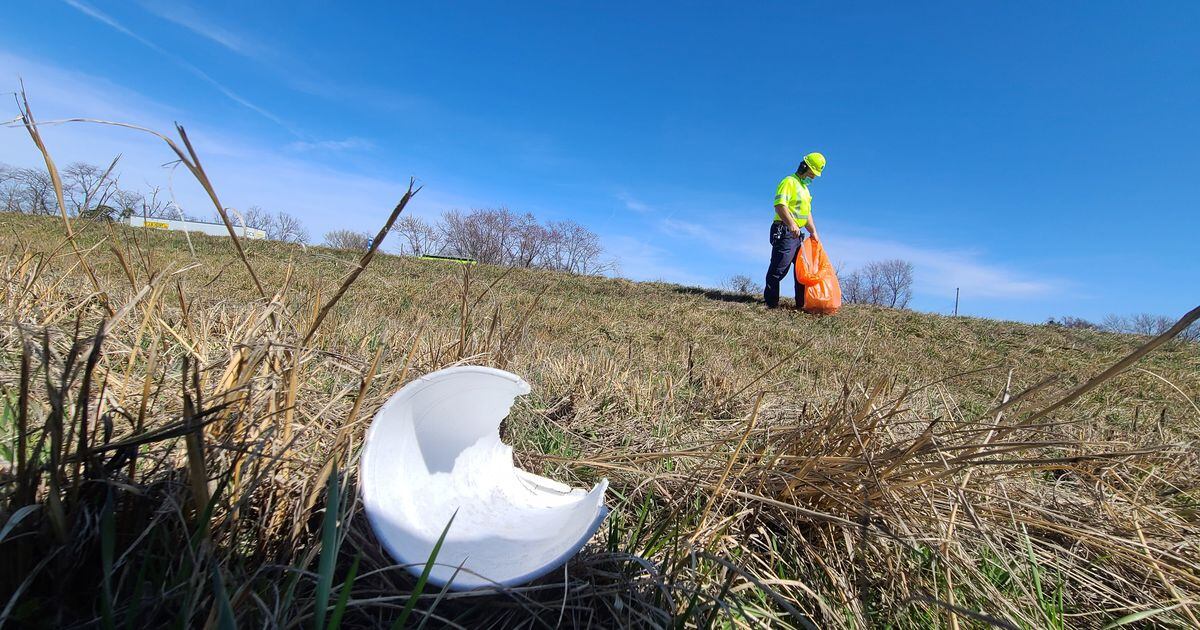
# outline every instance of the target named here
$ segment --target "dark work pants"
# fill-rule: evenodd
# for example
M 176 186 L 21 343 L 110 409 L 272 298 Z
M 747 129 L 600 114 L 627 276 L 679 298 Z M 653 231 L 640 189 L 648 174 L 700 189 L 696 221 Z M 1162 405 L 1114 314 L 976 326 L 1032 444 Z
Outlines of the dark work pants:
M 779 302 L 780 282 L 789 275 L 789 271 L 795 261 L 804 237 L 793 235 L 782 222 L 773 222 L 770 231 L 770 241 L 772 248 L 770 264 L 767 271 L 764 292 L 764 300 L 769 308 L 776 308 Z M 797 308 L 802 308 L 804 304 L 804 286 L 793 280 L 795 287 Z

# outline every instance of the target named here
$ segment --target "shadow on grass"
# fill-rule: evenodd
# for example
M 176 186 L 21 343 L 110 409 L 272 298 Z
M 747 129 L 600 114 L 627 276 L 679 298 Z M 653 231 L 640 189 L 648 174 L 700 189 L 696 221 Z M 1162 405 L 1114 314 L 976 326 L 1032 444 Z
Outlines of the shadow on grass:
M 761 296 L 756 294 L 735 293 L 716 289 L 709 289 L 698 287 L 678 286 L 671 289 L 674 291 L 681 294 L 702 296 L 708 299 L 725 302 L 743 303 L 750 304 L 762 302 Z

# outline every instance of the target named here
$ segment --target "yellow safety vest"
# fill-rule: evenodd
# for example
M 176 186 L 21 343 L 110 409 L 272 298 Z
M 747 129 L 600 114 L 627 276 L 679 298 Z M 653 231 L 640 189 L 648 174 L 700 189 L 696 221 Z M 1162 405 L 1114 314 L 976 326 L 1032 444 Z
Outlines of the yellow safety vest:
M 805 226 L 811 213 L 811 194 L 806 184 L 794 173 L 784 178 L 779 185 L 775 197 L 774 205 L 785 205 L 800 228 Z M 782 222 L 776 213 L 775 221 Z

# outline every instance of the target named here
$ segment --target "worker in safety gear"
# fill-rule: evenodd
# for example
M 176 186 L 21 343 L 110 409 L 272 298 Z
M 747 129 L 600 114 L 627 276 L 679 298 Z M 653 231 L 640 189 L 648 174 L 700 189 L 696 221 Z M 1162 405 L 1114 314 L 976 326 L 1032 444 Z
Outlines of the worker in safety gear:
M 795 173 L 784 178 L 778 186 L 774 201 L 775 217 L 770 230 L 771 258 L 765 281 L 764 299 L 768 308 L 777 308 L 779 300 L 780 283 L 795 262 L 804 237 L 801 230 L 806 229 L 811 237 L 817 239 L 817 234 L 811 211 L 811 196 L 809 186 L 814 178 L 820 176 L 826 162 L 823 154 L 814 152 L 804 156 Z M 795 282 L 796 308 L 802 308 L 804 304 L 804 286 Z

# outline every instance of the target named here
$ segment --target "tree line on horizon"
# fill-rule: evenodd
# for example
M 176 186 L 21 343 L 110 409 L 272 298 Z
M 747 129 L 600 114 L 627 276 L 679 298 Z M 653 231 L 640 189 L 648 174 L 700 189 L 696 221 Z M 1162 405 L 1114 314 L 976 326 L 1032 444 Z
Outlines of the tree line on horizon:
M 144 192 L 122 186 L 113 167 L 105 168 L 82 162 L 74 162 L 61 169 L 60 175 L 65 206 L 68 216 L 96 220 L 123 221 L 131 216 L 203 222 L 222 222 L 216 214 L 206 218 L 187 213 L 156 186 Z M 0 163 L 0 209 L 6 212 L 39 215 L 59 215 L 59 210 L 52 179 L 44 169 L 20 168 Z M 308 242 L 308 232 L 299 218 L 284 211 L 269 212 L 258 206 L 250 206 L 242 212 L 231 208 L 231 220 L 249 227 L 265 230 L 268 239 L 296 243 Z
M 1068 316 L 1050 318 L 1046 321 L 1047 325 L 1080 330 L 1091 330 L 1151 337 L 1157 336 L 1167 331 L 1174 325 L 1176 320 L 1167 316 L 1148 313 L 1137 313 L 1129 315 L 1109 314 L 1097 323 L 1080 317 Z M 1200 323 L 1196 323 L 1180 332 L 1175 338 L 1186 341 L 1200 341 Z
M 517 213 L 505 207 L 474 209 L 469 211 L 445 210 L 437 220 L 431 222 L 415 215 L 402 215 L 391 232 L 397 239 L 396 253 L 407 256 L 437 255 L 470 258 L 480 263 L 511 267 L 546 269 L 584 275 L 615 273 L 619 268 L 616 260 L 604 257 L 604 250 L 598 234 L 571 220 L 539 222 L 531 213 Z M 365 249 L 368 245 L 371 234 L 342 229 L 326 233 L 323 240 L 326 246 L 342 249 Z

